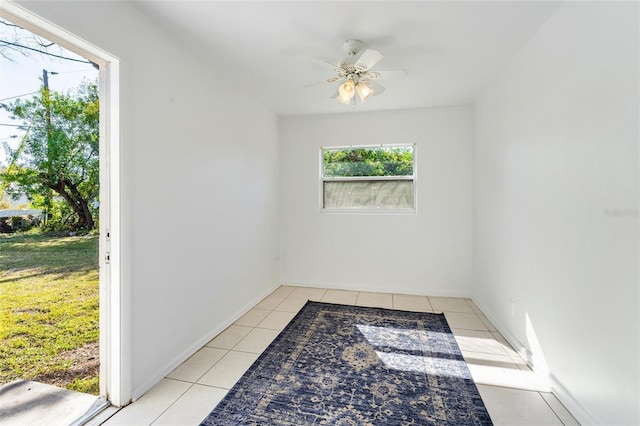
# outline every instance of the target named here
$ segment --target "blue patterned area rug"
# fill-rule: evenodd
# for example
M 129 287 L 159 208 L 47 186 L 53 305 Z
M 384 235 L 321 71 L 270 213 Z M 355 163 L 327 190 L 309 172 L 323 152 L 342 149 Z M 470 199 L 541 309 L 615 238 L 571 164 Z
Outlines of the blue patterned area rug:
M 443 314 L 422 313 L 308 302 L 201 424 L 206 426 L 249 425 L 350 425 L 492 425 L 491 421 L 452 333 Z

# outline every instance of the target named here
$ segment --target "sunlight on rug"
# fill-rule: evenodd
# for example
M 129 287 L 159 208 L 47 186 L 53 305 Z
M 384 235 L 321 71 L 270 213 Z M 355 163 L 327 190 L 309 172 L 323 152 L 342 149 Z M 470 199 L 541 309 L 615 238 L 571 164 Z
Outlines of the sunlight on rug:
M 443 314 L 422 313 L 312 302 L 308 302 L 203 422 L 202 426 L 254 425 L 492 425 L 491 421 L 452 333 Z

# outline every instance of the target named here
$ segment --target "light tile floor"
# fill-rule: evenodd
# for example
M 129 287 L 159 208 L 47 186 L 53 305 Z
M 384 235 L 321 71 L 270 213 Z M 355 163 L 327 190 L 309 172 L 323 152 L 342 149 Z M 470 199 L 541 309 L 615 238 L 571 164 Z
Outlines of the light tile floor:
M 281 286 L 187 360 L 141 398 L 118 412 L 104 423 L 108 426 L 127 425 L 198 425 L 308 300 L 426 312 L 444 312 L 460 347 L 484 402 L 495 425 L 578 425 L 576 421 L 555 396 L 549 392 L 474 303 L 470 299 L 403 295 Z

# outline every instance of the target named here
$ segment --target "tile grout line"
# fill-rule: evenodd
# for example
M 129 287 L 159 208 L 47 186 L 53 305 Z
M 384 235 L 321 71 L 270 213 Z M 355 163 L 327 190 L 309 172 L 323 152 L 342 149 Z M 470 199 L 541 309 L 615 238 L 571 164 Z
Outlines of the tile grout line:
M 427 297 L 427 302 L 429 306 L 430 307 L 432 312 L 435 312 L 435 308 L 434 310 L 433 305 L 429 297 Z
M 203 383 L 194 383 L 194 386 L 197 385 L 215 389 L 218 389 L 226 391 L 228 393 L 229 390 L 231 390 L 231 388 L 225 388 L 220 386 L 216 386 Z
M 186 394 L 186 392 L 194 386 L 194 383 L 190 383 L 192 384 L 183 392 L 166 408 L 155 418 L 149 423 L 149 426 L 153 425 L 156 421 L 174 405 L 180 398 Z M 165 377 L 165 379 L 171 380 L 175 380 L 173 379 L 169 379 Z M 186 382 L 189 383 L 191 382 Z
M 566 426 L 565 422 L 562 419 L 554 409 L 549 403 L 546 398 L 542 395 L 542 392 L 538 391 L 538 393 L 545 403 L 558 419 L 563 426 Z
M 224 349 L 221 349 L 227 352 L 221 357 L 208 369 L 193 382 L 191 383 L 196 384 L 197 384 L 200 379 L 201 379 L 212 369 L 224 358 L 232 351 L 230 350 Z M 214 348 L 216 349 L 220 349 L 222 348 Z
M 526 392 L 540 394 L 540 391 L 527 389 L 517 388 L 498 385 L 483 383 L 476 383 L 474 379 L 474 384 L 477 386 L 484 386 L 503 389 L 512 390 L 520 392 Z M 542 398 L 541 394 L 539 396 Z

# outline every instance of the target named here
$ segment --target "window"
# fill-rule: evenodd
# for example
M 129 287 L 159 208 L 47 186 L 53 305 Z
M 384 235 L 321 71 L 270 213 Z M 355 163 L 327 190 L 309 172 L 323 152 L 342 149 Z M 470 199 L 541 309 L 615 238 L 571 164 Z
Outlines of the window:
M 416 167 L 415 159 L 416 147 L 412 145 L 389 145 L 321 148 L 321 202 L 323 211 L 388 211 L 411 212 L 415 211 L 415 189 Z

